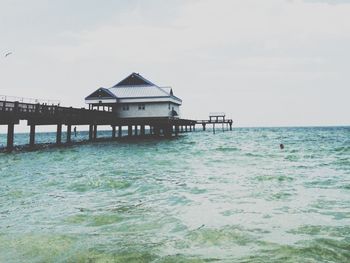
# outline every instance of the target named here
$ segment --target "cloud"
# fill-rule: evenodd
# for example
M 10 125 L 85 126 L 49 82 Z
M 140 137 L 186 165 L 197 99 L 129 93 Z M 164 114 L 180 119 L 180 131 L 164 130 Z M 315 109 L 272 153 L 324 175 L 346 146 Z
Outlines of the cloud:
M 34 1 L 32 10 L 29 4 L 23 4 L 18 12 L 8 8 L 9 13 L 4 20 L 11 23 L 0 31 L 11 37 L 0 43 L 0 47 L 14 44 L 20 56 L 0 68 L 4 74 L 0 80 L 1 87 L 11 87 L 3 92 L 15 95 L 19 93 L 36 97 L 57 97 L 69 105 L 82 105 L 82 98 L 94 89 L 102 86 L 109 87 L 132 71 L 137 71 L 161 85 L 172 85 L 176 94 L 184 99 L 183 113 L 188 117 L 203 118 L 210 111 L 224 110 L 233 115 L 241 125 L 264 124 L 279 124 L 286 121 L 295 124 L 311 123 L 323 123 L 344 122 L 348 118 L 340 104 L 350 95 L 346 88 L 350 83 L 347 71 L 350 65 L 350 55 L 347 51 L 350 44 L 350 5 L 328 5 L 302 1 L 256 0 L 234 1 L 229 0 L 153 1 L 107 1 L 100 5 L 90 0 L 83 8 L 81 0 L 71 6 L 67 1 L 51 4 L 47 0 Z M 307 118 L 299 113 L 311 107 L 316 112 Z M 21 16 L 17 25 L 14 18 L 8 18 L 14 13 Z M 300 108 L 285 109 L 283 105 L 291 106 L 296 102 Z M 266 118 L 255 118 L 254 114 L 263 113 Z M 322 116 L 329 116 L 331 111 L 335 117 L 325 120 Z M 338 102 L 326 103 L 327 99 Z M 283 113 L 291 117 L 286 120 Z M 32 88 L 23 89 L 24 85 Z
M 320 3 L 332 5 L 345 4 L 350 4 L 350 1 L 348 0 L 304 0 L 305 3 Z

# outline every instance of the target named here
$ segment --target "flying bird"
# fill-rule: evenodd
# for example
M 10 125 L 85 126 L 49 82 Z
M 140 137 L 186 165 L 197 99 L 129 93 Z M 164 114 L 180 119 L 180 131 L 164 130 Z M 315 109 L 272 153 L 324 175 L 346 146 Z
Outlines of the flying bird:
M 12 54 L 12 52 L 9 52 L 5 54 L 5 58 L 6 57 Z

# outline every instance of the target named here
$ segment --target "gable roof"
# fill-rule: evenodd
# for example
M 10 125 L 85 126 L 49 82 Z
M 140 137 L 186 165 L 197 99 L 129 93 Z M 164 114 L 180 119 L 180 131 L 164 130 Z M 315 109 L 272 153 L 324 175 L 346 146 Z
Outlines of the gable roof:
M 109 89 L 103 88 L 98 89 L 87 97 L 84 99 L 89 101 L 96 100 L 105 99 L 107 100 L 112 99 L 120 101 L 126 100 L 149 99 L 158 99 L 162 101 L 166 100 L 173 101 L 181 104 L 182 100 L 175 96 L 173 94 L 171 87 L 160 87 L 154 84 L 137 73 L 133 73 Z
M 101 99 L 115 99 L 116 97 L 112 92 L 105 88 L 102 87 L 92 93 L 84 99 L 98 98 Z
M 127 77 L 112 87 L 129 86 L 155 86 L 155 84 L 144 78 L 139 74 L 137 73 L 133 73 Z

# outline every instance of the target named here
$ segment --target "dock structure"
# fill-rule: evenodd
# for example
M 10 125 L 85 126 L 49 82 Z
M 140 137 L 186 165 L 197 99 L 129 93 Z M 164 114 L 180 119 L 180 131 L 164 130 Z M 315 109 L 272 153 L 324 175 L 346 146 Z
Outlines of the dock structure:
M 223 112 L 213 112 L 209 114 L 209 119 L 207 120 L 198 120 L 197 119 L 196 124 L 202 125 L 203 131 L 206 131 L 206 126 L 208 125 L 212 125 L 212 129 L 214 134 L 216 133 L 216 125 L 220 125 L 221 124 L 223 132 L 226 129 L 232 131 L 233 120 L 232 119 L 228 119 L 226 118 L 226 114 Z
M 112 138 L 122 137 L 122 131 L 126 126 L 128 131 L 128 136 L 144 136 L 146 132 L 145 126 L 149 126 L 148 130 L 150 135 L 170 137 L 186 131 L 192 131 L 196 123 L 195 120 L 182 119 L 174 117 L 155 117 L 133 118 L 121 118 L 112 112 L 81 108 L 65 107 L 54 105 L 27 103 L 16 101 L 10 101 L 0 100 L 0 125 L 7 125 L 7 150 L 11 151 L 14 146 L 15 125 L 19 124 L 20 120 L 26 120 L 29 127 L 30 127 L 29 142 L 30 147 L 35 145 L 35 134 L 36 126 L 43 125 L 54 125 L 57 127 L 56 138 L 56 144 L 62 144 L 62 128 L 66 125 L 66 142 L 71 143 L 72 126 L 89 125 L 89 140 L 93 141 L 97 139 L 97 130 L 99 125 L 108 125 L 112 127 Z

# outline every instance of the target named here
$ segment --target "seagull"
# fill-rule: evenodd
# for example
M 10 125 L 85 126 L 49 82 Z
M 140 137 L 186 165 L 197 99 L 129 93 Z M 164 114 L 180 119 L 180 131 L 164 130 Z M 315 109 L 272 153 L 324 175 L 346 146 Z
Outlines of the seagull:
M 12 54 L 12 52 L 7 52 L 9 53 L 6 53 L 4 57 L 6 57 Z

